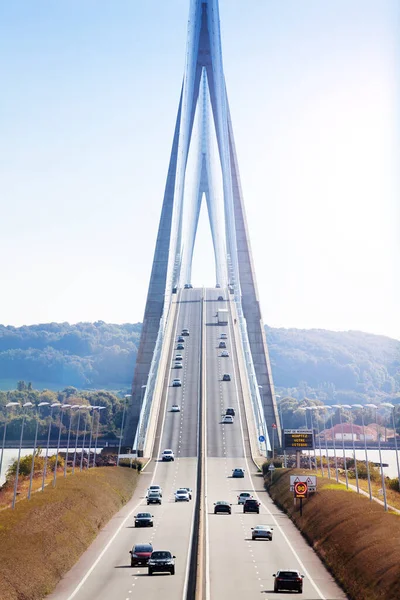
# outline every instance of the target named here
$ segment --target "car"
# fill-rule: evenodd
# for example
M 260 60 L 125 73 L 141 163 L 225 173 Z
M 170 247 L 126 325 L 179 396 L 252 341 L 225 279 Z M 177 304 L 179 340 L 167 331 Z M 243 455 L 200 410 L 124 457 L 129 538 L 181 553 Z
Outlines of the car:
M 177 350 L 184 350 L 185 347 L 183 343 L 178 343 L 177 346 Z
M 172 450 L 170 449 L 165 449 L 162 454 L 162 461 L 174 461 L 174 454 Z
M 189 283 L 185 283 L 187 284 L 184 284 L 184 289 L 192 289 L 193 287 L 193 285 Z
M 218 296 L 218 301 L 223 301 L 224 300 L 223 296 L 219 295 L 221 296 Z
M 265 525 L 258 525 L 253 528 L 252 529 L 252 540 L 256 540 L 257 538 L 261 538 L 266 539 L 272 541 L 273 533 L 272 535 L 273 528 L 269 526 Z
M 185 489 L 188 492 L 190 500 L 192 499 L 192 490 L 190 488 L 186 487 L 181 489 Z
M 171 407 L 171 412 L 177 413 L 175 412 L 180 412 L 180 410 L 181 410 L 179 405 L 175 404 L 174 403 Z
M 248 499 L 244 502 L 243 507 L 243 513 L 255 513 L 259 514 L 259 509 L 260 503 L 255 499 Z
M 153 546 L 150 544 L 135 544 L 130 552 L 131 556 L 131 567 L 142 565 L 147 565 L 150 557 L 153 551 Z
M 234 468 L 232 472 L 232 477 L 235 478 L 244 478 L 244 476 L 245 470 L 241 468 Z
M 304 575 L 301 575 L 299 571 L 295 570 L 281 570 L 272 575 L 275 579 L 274 584 L 274 592 L 278 592 L 281 590 L 295 590 L 302 594 L 303 588 L 303 581 Z
M 233 424 L 234 422 L 234 417 L 230 415 L 224 415 L 222 419 L 222 424 Z
M 179 369 L 183 368 L 183 366 L 181 362 L 175 362 L 173 366 L 174 369 Z
M 154 572 L 168 572 L 172 575 L 176 574 L 175 573 L 175 556 L 171 552 L 167 551 L 153 551 L 148 561 L 148 575 L 153 575 Z
M 226 349 L 227 345 L 226 347 L 226 342 L 224 341 L 220 341 L 219 344 L 219 348 L 222 349 Z
M 227 334 L 225 333 L 221 333 L 220 338 L 221 339 L 226 340 L 227 338 Z
M 181 501 L 185 501 L 189 502 L 190 501 L 189 492 L 184 488 L 179 488 L 175 493 L 175 502 Z
M 225 501 L 217 501 L 214 505 L 214 514 L 223 513 L 231 514 L 232 510 L 231 508 L 231 504 Z
M 162 504 L 162 498 L 161 494 L 157 491 L 152 491 L 147 493 L 147 505 L 152 504 Z
M 159 485 L 153 484 L 154 485 L 150 485 L 147 491 L 147 493 L 155 491 L 159 492 L 162 498 L 162 489 Z
M 185 341 L 183 336 L 180 335 L 179 337 L 178 335 L 177 342 L 182 343 Z
M 235 409 L 232 407 L 227 407 L 225 413 L 227 415 L 235 416 Z
M 190 334 L 189 330 L 185 328 L 186 329 L 182 329 L 181 336 L 189 336 Z
M 244 504 L 244 502 L 248 499 L 250 499 L 254 497 L 248 492 L 241 492 L 238 496 L 238 503 L 239 505 Z
M 147 512 L 141 512 L 143 513 L 139 513 L 134 517 L 135 521 L 135 528 L 138 527 L 152 527 L 154 526 L 153 519 L 153 515 Z
M 172 387 L 181 387 L 182 385 L 181 379 L 177 378 L 173 379 L 172 383 Z
M 231 377 L 230 374 L 226 373 L 223 376 L 222 380 L 225 381 L 231 381 Z
M 178 293 L 177 292 L 177 287 L 173 287 L 172 292 L 174 294 Z
M 225 350 L 221 352 L 220 356 L 223 357 L 229 357 L 229 352 Z
M 183 355 L 181 354 L 177 354 L 175 357 L 175 361 L 183 361 Z

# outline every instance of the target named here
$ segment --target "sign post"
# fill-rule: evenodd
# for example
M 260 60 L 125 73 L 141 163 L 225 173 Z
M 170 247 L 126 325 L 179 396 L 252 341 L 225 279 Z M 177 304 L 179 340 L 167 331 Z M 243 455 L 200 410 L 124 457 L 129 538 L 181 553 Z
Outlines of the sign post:
M 271 484 L 273 480 L 273 473 L 275 469 L 275 467 L 273 463 L 271 463 L 268 468 L 269 472 L 270 470 L 271 478 Z
M 300 516 L 302 516 L 303 500 L 305 498 L 307 498 L 308 494 L 308 486 L 306 482 L 300 481 L 295 483 L 294 488 L 294 494 L 295 498 L 299 498 L 300 500 Z

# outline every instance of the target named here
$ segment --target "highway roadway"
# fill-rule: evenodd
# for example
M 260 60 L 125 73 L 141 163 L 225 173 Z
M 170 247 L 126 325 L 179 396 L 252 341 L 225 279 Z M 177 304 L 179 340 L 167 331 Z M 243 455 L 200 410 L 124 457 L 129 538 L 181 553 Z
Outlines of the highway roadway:
M 217 325 L 217 308 L 229 308 L 229 302 L 216 300 L 220 294 L 226 298 L 226 290 L 197 288 L 180 291 L 174 335 L 170 344 L 164 398 L 156 433 L 155 455 L 141 476 L 133 498 L 110 522 L 50 596 L 50 600 L 125 600 L 138 598 L 148 600 L 185 600 L 194 511 L 194 499 L 189 503 L 175 503 L 173 493 L 180 486 L 191 487 L 195 498 L 196 483 L 200 383 L 202 312 L 204 306 L 204 418 L 206 425 L 206 448 L 204 492 L 206 497 L 205 550 L 206 600 L 240 600 L 254 598 L 274 598 L 272 574 L 278 569 L 298 569 L 305 575 L 303 599 L 339 600 L 346 597 L 288 518 L 275 507 L 262 487 L 262 480 L 250 458 L 242 395 L 238 378 L 238 366 L 233 334 L 234 325 L 231 318 L 228 325 Z M 156 575 L 148 577 L 146 568 L 131 568 L 129 551 L 135 543 L 152 542 L 154 549 L 166 549 L 176 555 L 176 575 Z M 133 515 L 140 511 L 147 511 L 144 492 L 152 482 L 163 487 L 163 505 L 150 507 L 156 524 L 152 529 L 133 529 Z M 236 502 L 239 491 L 249 491 L 262 502 L 260 515 L 244 514 Z M 251 527 L 260 523 L 274 526 L 274 541 L 251 541 Z M 232 503 L 232 515 L 213 515 L 214 501 L 226 500 Z M 175 451 L 176 462 L 162 463 L 157 459 L 165 447 Z M 236 416 L 232 425 L 220 423 L 227 406 L 235 408 Z M 176 351 L 176 338 L 186 326 L 191 334 L 184 339 L 185 351 Z M 226 333 L 229 357 L 222 357 L 218 347 L 221 333 Z M 231 479 L 231 472 L 237 466 L 245 469 L 245 479 Z M 183 354 L 184 369 L 173 369 L 176 352 Z M 181 378 L 183 387 L 171 388 L 173 377 Z M 170 413 L 172 403 L 181 405 L 181 413 Z M 231 373 L 231 382 L 222 381 L 223 373 Z M 280 593 L 279 598 L 293 597 L 291 593 Z

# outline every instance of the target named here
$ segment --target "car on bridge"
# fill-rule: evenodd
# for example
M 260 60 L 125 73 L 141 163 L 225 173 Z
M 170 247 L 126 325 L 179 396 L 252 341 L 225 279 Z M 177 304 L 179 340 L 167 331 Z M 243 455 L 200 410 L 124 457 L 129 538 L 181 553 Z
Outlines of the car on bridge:
M 152 504 L 162 504 L 162 498 L 161 494 L 157 491 L 152 491 L 148 493 L 147 498 L 147 505 Z
M 179 353 L 179 355 L 178 353 L 175 357 L 175 361 L 183 361 L 183 355 Z
M 303 581 L 304 575 L 301 575 L 299 571 L 295 570 L 281 570 L 272 575 L 275 579 L 274 584 L 274 592 L 276 593 L 282 590 L 298 591 L 301 594 L 303 590 Z
M 224 300 L 223 296 L 218 296 L 218 301 L 223 301 Z
M 134 517 L 135 521 L 135 528 L 138 527 L 152 527 L 154 526 L 153 519 L 153 515 L 147 512 L 141 512 L 143 513 L 139 513 Z
M 179 488 L 175 493 L 175 502 L 184 501 L 188 502 L 190 501 L 189 492 L 184 488 Z
M 224 341 L 220 341 L 219 344 L 219 348 L 222 349 L 226 349 L 227 345 L 226 347 L 226 342 Z
M 180 410 L 181 410 L 179 405 L 175 404 L 174 403 L 171 407 L 171 412 L 175 412 L 174 413 L 180 412 Z
M 182 328 L 181 336 L 189 336 L 190 334 L 189 329 L 185 328 L 183 330 Z
M 184 350 L 185 347 L 183 343 L 178 343 L 177 346 L 177 350 Z
M 255 499 L 248 499 L 244 502 L 243 509 L 243 513 L 255 513 L 259 514 L 259 509 L 260 503 Z
M 232 510 L 231 508 L 231 504 L 225 501 L 218 501 L 214 503 L 214 514 L 222 513 L 231 514 Z
M 162 490 L 161 486 L 154 484 L 152 485 L 150 485 L 147 491 L 147 493 L 154 491 L 156 491 L 160 493 L 160 494 L 162 498 Z
M 175 362 L 173 366 L 174 369 L 179 369 L 183 368 L 182 362 Z
M 177 378 L 173 379 L 172 383 L 172 387 L 181 387 L 182 385 L 181 379 Z
M 224 415 L 222 419 L 222 424 L 233 424 L 234 422 L 234 417 L 231 415 Z
M 221 339 L 226 340 L 227 338 L 227 334 L 225 333 L 221 333 L 220 338 Z
M 178 342 L 183 343 L 185 341 L 183 336 L 179 335 L 181 336 L 178 336 L 177 341 Z
M 222 380 L 225 381 L 231 381 L 231 377 L 230 374 L 226 373 L 223 376 Z
M 235 409 L 232 407 L 227 407 L 225 413 L 227 415 L 235 416 Z
M 184 284 L 184 289 L 192 289 L 193 287 L 193 285 L 189 283 L 185 283 L 187 284 Z
M 234 468 L 232 472 L 232 477 L 235 478 L 244 478 L 244 476 L 245 470 L 241 468 Z
M 171 552 L 167 551 L 153 551 L 148 561 L 148 575 L 153 575 L 154 572 L 168 572 L 172 575 L 176 574 L 175 573 L 175 556 Z
M 225 350 L 221 352 L 220 356 L 223 357 L 229 357 L 229 352 Z
M 254 497 L 248 492 L 241 492 L 238 496 L 238 503 L 239 505 L 244 504 L 244 502 L 248 499 L 250 499 Z
M 174 461 L 174 454 L 172 450 L 170 449 L 165 449 L 162 454 L 161 459 L 162 457 L 162 461 L 166 462 L 170 461 Z
M 147 565 L 150 557 L 153 551 L 153 546 L 150 544 L 135 544 L 130 552 L 131 556 L 131 567 L 143 565 Z
M 272 541 L 273 534 L 272 533 L 273 529 L 274 528 L 266 525 L 258 525 L 253 528 L 252 529 L 252 540 L 255 540 L 259 538 L 266 539 L 270 541 Z

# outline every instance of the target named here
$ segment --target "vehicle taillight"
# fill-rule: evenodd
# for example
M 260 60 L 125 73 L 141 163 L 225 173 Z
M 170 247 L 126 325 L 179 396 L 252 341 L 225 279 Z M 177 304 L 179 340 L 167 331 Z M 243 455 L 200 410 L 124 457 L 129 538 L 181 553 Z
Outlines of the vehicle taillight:
M 303 580 L 301 578 L 297 578 L 296 580 L 297 582 L 301 582 Z

